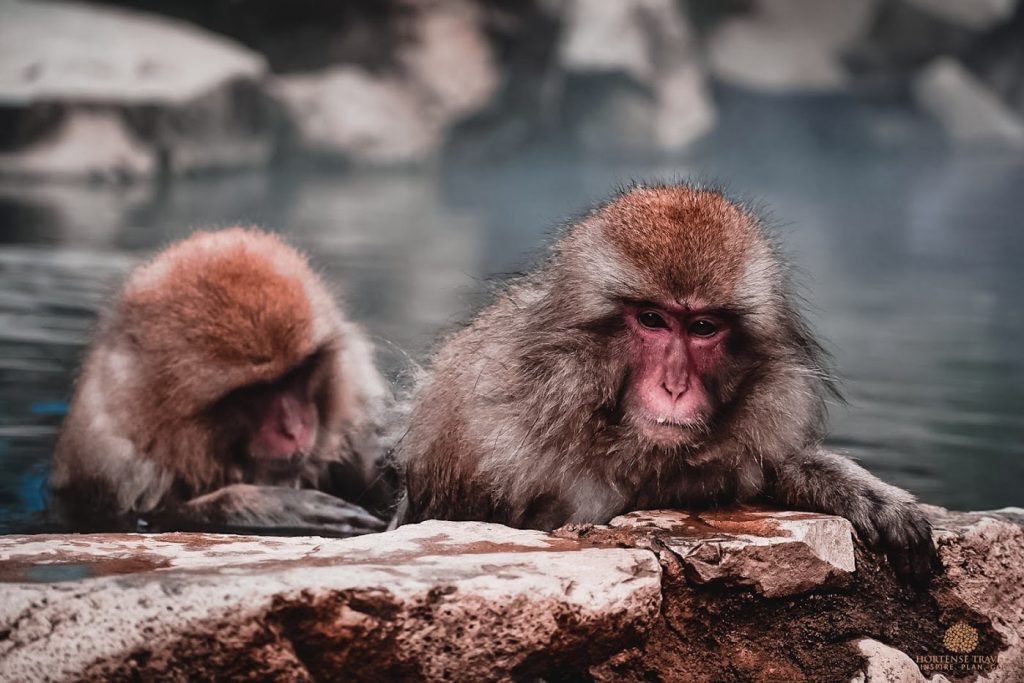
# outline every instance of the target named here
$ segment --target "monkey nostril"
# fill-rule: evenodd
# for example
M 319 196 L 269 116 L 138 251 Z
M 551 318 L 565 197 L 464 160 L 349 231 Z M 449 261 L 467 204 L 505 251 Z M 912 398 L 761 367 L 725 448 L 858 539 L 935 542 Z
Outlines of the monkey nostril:
M 689 382 L 681 383 L 674 383 L 662 382 L 661 387 L 669 396 L 674 401 L 679 400 L 689 389 Z

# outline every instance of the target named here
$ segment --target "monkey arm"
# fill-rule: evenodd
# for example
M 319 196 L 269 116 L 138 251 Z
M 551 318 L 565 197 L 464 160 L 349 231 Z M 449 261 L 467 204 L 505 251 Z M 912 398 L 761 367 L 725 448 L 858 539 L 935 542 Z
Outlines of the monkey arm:
M 383 531 L 387 523 L 372 515 L 361 507 L 314 489 L 300 489 L 284 487 L 234 484 L 146 516 L 145 520 L 153 531 L 172 530 L 212 531 L 228 533 L 301 534 L 345 537 Z
M 839 515 L 849 520 L 866 543 L 885 552 L 898 575 L 916 584 L 925 584 L 933 572 L 942 568 L 931 536 L 931 525 L 910 494 L 898 488 L 885 483 L 846 457 L 814 447 L 794 455 L 766 464 L 769 494 L 774 502 L 788 506 Z

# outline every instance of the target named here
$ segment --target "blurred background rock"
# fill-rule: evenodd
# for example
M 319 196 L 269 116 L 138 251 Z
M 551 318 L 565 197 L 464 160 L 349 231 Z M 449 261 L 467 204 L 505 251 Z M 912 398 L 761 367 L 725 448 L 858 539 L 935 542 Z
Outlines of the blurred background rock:
M 556 140 L 587 151 L 677 152 L 706 137 L 756 99 L 816 99 L 833 104 L 852 99 L 886 114 L 856 134 L 889 146 L 932 144 L 1024 146 L 1024 10 L 1016 0 L 426 0 L 279 3 L 272 0 L 132 0 L 92 4 L 6 0 L 0 4 L 0 151 L 0 173 L 36 177 L 127 179 L 217 169 L 255 167 L 295 159 L 387 166 L 416 164 L 461 151 L 479 158 Z
M 18 527 L 46 504 L 41 492 L 52 441 L 70 395 L 75 367 L 98 310 L 127 268 L 158 247 L 199 227 L 257 223 L 287 234 L 335 281 L 353 314 L 371 330 L 392 372 L 424 359 L 435 338 L 458 325 L 486 295 L 491 277 L 525 267 L 555 227 L 632 178 L 707 178 L 770 207 L 783 243 L 803 269 L 815 323 L 831 343 L 851 405 L 834 407 L 832 446 L 851 452 L 883 477 L 936 504 L 977 509 L 1024 502 L 1024 310 L 1019 293 L 1024 286 L 1024 3 L 1016 0 L 222 0 L 76 2 L 0 0 L 0 531 Z

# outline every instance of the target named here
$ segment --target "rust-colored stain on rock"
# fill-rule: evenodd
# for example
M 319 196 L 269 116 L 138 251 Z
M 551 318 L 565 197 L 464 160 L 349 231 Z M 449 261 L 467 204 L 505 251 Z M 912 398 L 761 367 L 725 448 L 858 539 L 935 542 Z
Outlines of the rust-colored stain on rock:
M 785 526 L 786 521 L 804 521 L 822 518 L 819 514 L 786 511 L 784 516 L 779 516 L 779 510 L 749 506 L 741 506 L 736 508 L 701 511 L 647 511 L 627 513 L 620 518 L 630 522 L 615 524 L 617 528 L 651 531 L 657 529 L 667 535 L 704 538 L 723 533 L 764 537 L 791 537 L 792 533 Z
M 38 561 L 28 560 L 16 560 L 0 561 L 0 583 L 49 583 L 80 580 L 87 578 L 140 573 L 168 567 L 172 563 L 167 559 L 144 554 L 128 557 L 118 557 L 98 558 L 94 556 L 77 556 L 73 553 L 68 553 L 59 561 L 54 562 L 50 557 L 42 558 Z

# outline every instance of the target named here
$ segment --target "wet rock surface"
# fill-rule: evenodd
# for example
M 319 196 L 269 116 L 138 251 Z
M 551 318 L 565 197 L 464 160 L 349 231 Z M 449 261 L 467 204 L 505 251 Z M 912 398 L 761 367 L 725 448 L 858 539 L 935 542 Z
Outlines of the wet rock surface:
M 912 680 L 917 676 L 1016 681 L 1024 674 L 1024 509 L 962 514 L 929 507 L 946 570 L 926 592 L 900 586 L 883 560 L 856 543 L 846 520 L 815 514 L 747 509 L 701 513 L 650 511 L 623 515 L 607 525 L 567 527 L 549 534 L 478 523 L 430 522 L 354 539 L 251 537 L 203 534 L 8 536 L 0 540 L 0 679 L 17 680 L 189 678 L 297 680 L 564 680 Z
M 799 594 L 824 586 L 841 586 L 848 582 L 855 569 L 855 559 L 852 527 L 846 519 L 791 511 L 718 513 L 705 516 L 691 515 L 681 522 L 677 513 L 666 511 L 630 513 L 613 519 L 609 526 L 650 537 L 657 537 L 666 550 L 679 558 L 690 582 L 697 584 L 721 583 L 732 586 L 752 586 L 757 593 L 766 597 L 779 597 Z M 780 572 L 778 567 L 786 567 L 788 571 Z
M 264 538 L 178 534 L 150 536 L 124 535 L 8 537 L 0 554 L 4 616 L 0 620 L 0 678 L 7 680 L 58 680 L 81 676 L 120 679 L 134 675 L 212 678 L 262 676 L 291 680 L 419 678 L 476 680 L 566 666 L 583 666 L 622 641 L 637 643 L 658 613 L 660 568 L 654 556 L 644 550 L 595 548 L 535 532 L 510 530 L 496 525 L 429 522 L 382 535 L 342 540 L 315 538 Z

